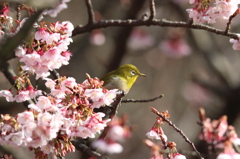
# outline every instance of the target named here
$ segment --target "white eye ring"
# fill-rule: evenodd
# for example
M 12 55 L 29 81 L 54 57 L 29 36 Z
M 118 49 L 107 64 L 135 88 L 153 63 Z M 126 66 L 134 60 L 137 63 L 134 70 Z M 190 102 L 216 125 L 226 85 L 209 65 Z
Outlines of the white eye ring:
M 131 72 L 132 75 L 136 75 L 136 73 L 133 69 Z

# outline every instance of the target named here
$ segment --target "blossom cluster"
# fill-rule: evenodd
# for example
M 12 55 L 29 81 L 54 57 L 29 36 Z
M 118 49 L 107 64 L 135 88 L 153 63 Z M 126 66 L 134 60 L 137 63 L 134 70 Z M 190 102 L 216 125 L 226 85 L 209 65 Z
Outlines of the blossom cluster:
M 163 120 L 161 117 L 157 117 L 157 119 L 151 130 L 145 135 L 150 139 L 160 140 L 162 144 L 156 144 L 149 140 L 145 140 L 145 144 L 149 147 L 151 148 L 152 152 L 151 158 L 149 159 L 164 159 L 165 155 L 164 152 L 167 152 L 163 150 L 169 149 L 169 151 L 168 158 L 173 159 L 185 159 L 187 158 L 183 155 L 178 153 L 176 148 L 176 144 L 173 142 L 167 142 L 167 137 L 164 133 L 163 128 L 162 130 Z M 167 111 L 163 111 L 162 113 L 161 111 L 161 115 L 165 117 L 165 118 L 169 118 L 170 116 Z
M 15 101 L 19 103 L 22 102 L 32 99 L 40 95 L 42 95 L 42 91 L 40 90 L 36 90 L 32 85 L 28 77 L 26 76 L 21 76 L 17 78 L 16 78 L 15 82 L 15 86 L 18 90 L 14 96 L 14 92 L 13 94 L 12 89 L 6 90 L 1 90 L 0 93 L 0 97 L 5 97 L 8 102 L 12 102 Z
M 0 12 L 0 41 L 2 40 L 4 36 L 10 36 L 15 35 L 18 30 L 19 30 L 21 22 L 23 22 L 19 20 L 15 22 L 18 24 L 14 26 L 13 21 L 14 23 L 14 21 L 12 17 L 8 15 L 10 11 L 10 7 L 8 5 L 4 5 L 2 10 Z
M 15 118 L 8 115 L 3 115 L 0 124 L 0 140 L 1 144 L 6 144 L 16 146 L 21 146 L 28 147 L 33 150 L 34 150 L 37 158 L 47 158 L 47 154 L 51 153 L 58 155 L 65 156 L 67 153 L 75 150 L 74 146 L 70 142 L 73 137 L 88 138 L 94 138 L 96 133 L 98 133 L 106 127 L 110 119 L 105 120 L 102 118 L 106 115 L 100 112 L 98 113 L 93 112 L 93 108 L 100 107 L 99 102 L 102 106 L 111 104 L 116 95 L 117 90 L 108 90 L 102 87 L 103 82 L 96 78 L 91 78 L 88 76 L 84 82 L 80 84 L 76 83 L 75 79 L 70 77 L 68 78 L 62 77 L 56 80 L 46 79 L 46 87 L 50 88 L 50 93 L 42 93 L 44 94 L 37 97 L 36 103 L 28 105 L 29 110 L 18 114 Z
M 92 147 L 95 148 L 104 153 L 110 154 L 114 153 L 118 153 L 122 152 L 123 148 L 119 143 L 120 142 L 127 138 L 129 138 L 131 134 L 131 130 L 132 128 L 126 124 L 126 119 L 124 115 L 122 118 L 115 117 L 112 121 L 108 123 L 107 132 L 107 134 L 103 133 L 98 140 L 96 140 L 92 143 Z
M 69 62 L 71 54 L 68 49 L 69 44 L 73 41 L 71 37 L 74 27 L 72 23 L 68 21 L 63 22 L 48 23 L 44 22 L 36 22 L 33 26 L 36 32 L 32 33 L 33 37 L 31 37 L 24 43 L 19 45 L 19 46 L 15 51 L 15 56 L 19 58 L 20 62 L 21 62 L 25 65 L 21 67 L 24 70 L 36 74 L 36 79 L 43 77 L 46 77 L 50 75 L 49 71 L 51 71 L 55 69 L 59 69 L 62 65 L 67 65 Z M 11 36 L 15 35 L 19 31 L 23 24 L 28 18 L 28 17 L 18 20 L 13 19 L 10 15 L 10 8 L 6 2 L 3 9 L 0 12 L 0 40 L 6 35 Z M 22 10 L 27 10 L 30 16 L 35 13 L 33 7 L 24 4 L 18 7 Z M 69 0 L 63 0 L 61 4 L 65 6 Z
M 15 52 L 15 55 L 19 58 L 20 62 L 24 62 L 24 66 L 22 66 L 22 69 L 29 72 L 36 73 L 36 79 L 42 77 L 46 77 L 50 75 L 49 71 L 60 68 L 63 65 L 67 65 L 70 58 L 71 54 L 68 50 L 68 46 L 73 39 L 69 37 L 72 35 L 73 27 L 72 23 L 67 21 L 63 22 L 50 23 L 48 26 L 44 22 L 37 26 L 37 30 L 34 36 L 34 39 L 28 43 L 18 47 Z
M 203 108 L 200 108 L 200 123 L 202 126 L 202 130 L 200 134 L 200 139 L 205 141 L 208 145 L 209 144 L 208 148 L 221 149 L 222 151 L 217 157 L 217 159 L 236 158 L 240 158 L 240 154 L 236 152 L 234 148 L 233 149 L 233 145 L 240 145 L 240 139 L 237 134 L 233 126 L 227 124 L 227 116 L 223 116 L 217 120 L 211 120 L 210 118 L 206 118 L 205 116 L 205 112 Z
M 238 0 L 214 0 L 212 6 L 210 5 L 210 1 L 206 0 L 190 0 L 190 4 L 194 4 L 196 5 L 192 8 L 187 10 L 189 14 L 189 17 L 193 19 L 194 22 L 205 23 L 216 23 L 216 19 L 221 19 L 219 18 L 225 19 L 229 19 L 230 16 L 234 14 L 234 13 L 238 8 L 238 4 L 240 4 L 240 1 Z

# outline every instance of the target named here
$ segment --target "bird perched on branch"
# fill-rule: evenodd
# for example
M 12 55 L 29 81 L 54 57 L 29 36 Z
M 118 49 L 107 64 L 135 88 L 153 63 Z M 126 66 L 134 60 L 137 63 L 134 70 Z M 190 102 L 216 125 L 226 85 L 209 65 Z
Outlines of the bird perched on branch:
M 130 64 L 126 64 L 119 67 L 119 68 L 108 73 L 103 77 L 100 79 L 105 82 L 104 83 L 103 86 L 107 89 L 119 89 L 120 91 L 124 91 L 125 94 L 127 94 L 134 83 L 135 83 L 136 79 L 140 76 L 144 76 L 145 78 L 145 74 L 140 73 L 140 72 L 136 66 Z
M 111 118 L 116 115 L 117 110 L 120 105 L 122 97 L 127 94 L 134 83 L 139 76 L 145 76 L 144 74 L 140 73 L 140 71 L 135 66 L 130 64 L 126 64 L 121 66 L 117 69 L 110 72 L 105 75 L 101 80 L 104 81 L 103 87 L 110 90 L 113 89 L 117 89 L 120 91 L 124 91 L 120 94 L 118 94 L 115 100 L 110 107 L 105 107 L 95 108 L 94 111 L 97 112 L 101 112 L 105 113 L 105 117 L 103 118 Z

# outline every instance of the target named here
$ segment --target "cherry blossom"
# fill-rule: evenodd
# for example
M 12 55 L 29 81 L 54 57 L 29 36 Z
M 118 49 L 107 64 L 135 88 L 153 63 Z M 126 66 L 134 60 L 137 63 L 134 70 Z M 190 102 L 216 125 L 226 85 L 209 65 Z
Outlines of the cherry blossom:
M 39 151 L 44 154 L 55 153 L 59 147 L 64 155 L 75 150 L 70 141 L 72 137 L 91 138 L 95 137 L 96 133 L 100 133 L 107 125 L 107 124 L 111 119 L 104 120 L 103 118 L 105 114 L 100 112 L 98 113 L 93 112 L 93 108 L 90 107 L 101 98 L 109 98 L 112 102 L 116 95 L 116 91 L 110 90 L 110 96 L 108 90 L 102 87 L 103 82 L 96 78 L 93 79 L 88 76 L 88 80 L 80 84 L 76 83 L 75 79 L 71 77 L 62 77 L 56 80 L 46 79 L 45 85 L 51 90 L 49 94 L 43 95 L 35 92 L 38 92 L 32 86 L 28 86 L 27 89 L 23 87 L 18 87 L 22 89 L 14 98 L 18 96 L 18 100 L 25 98 L 30 98 L 30 92 L 33 92 L 33 97 L 37 93 L 36 103 L 28 106 L 31 109 L 18 114 L 16 117 L 11 117 L 6 115 L 2 117 L 2 122 L 0 122 L 0 139 L 2 144 L 6 144 L 14 146 L 18 146 L 31 147 Z M 111 152 L 120 152 L 120 148 L 123 148 L 117 143 L 111 143 L 108 147 Z M 26 77 L 22 77 L 17 80 L 21 86 L 24 86 L 28 81 Z M 13 94 L 9 91 L 6 90 L 1 92 L 7 99 L 11 97 L 13 98 Z M 55 96 L 52 91 L 58 89 L 63 95 L 61 96 Z M 57 145 L 62 142 L 66 143 L 63 146 Z M 108 102 L 103 102 L 103 105 L 112 104 Z M 87 83 L 87 81 L 91 81 L 91 83 Z M 101 96 L 98 96 L 99 92 Z M 62 141 L 63 137 L 65 141 Z
M 232 45 L 233 50 L 240 50 L 240 41 L 236 39 L 230 39 L 230 43 L 233 43 L 233 47 Z M 240 38 L 240 34 L 236 34 L 238 35 L 238 38 Z
M 1 90 L 0 93 L 0 97 L 5 97 L 8 102 L 11 102 L 15 100 L 12 93 L 10 92 L 12 91 L 6 90 Z
M 240 4 L 240 2 L 237 0 L 214 0 L 214 1 L 213 5 L 210 5 L 210 1 L 198 0 L 192 1 L 194 0 L 190 0 L 190 4 L 194 4 L 196 5 L 192 8 L 191 9 L 187 9 L 188 14 L 189 12 L 189 17 L 192 18 L 194 22 L 205 23 L 216 23 L 216 20 L 219 19 L 229 19 L 230 16 L 234 14 L 234 13 L 238 8 L 238 4 Z
M 160 138 L 157 132 L 153 130 L 150 130 L 146 135 L 148 138 L 153 139 L 160 140 Z
M 60 68 L 63 65 L 67 65 L 70 58 L 71 54 L 68 50 L 68 46 L 72 40 L 70 37 L 74 28 L 70 22 L 65 21 L 61 23 L 60 22 L 52 23 L 48 26 L 43 23 L 41 23 L 36 32 L 34 38 L 35 39 L 30 46 L 34 45 L 38 46 L 33 49 L 33 48 L 26 45 L 19 46 L 15 51 L 15 55 L 19 58 L 19 60 L 25 64 L 22 68 L 23 70 L 28 71 L 32 73 L 36 73 L 36 79 L 42 77 L 46 77 L 50 75 L 49 71 Z

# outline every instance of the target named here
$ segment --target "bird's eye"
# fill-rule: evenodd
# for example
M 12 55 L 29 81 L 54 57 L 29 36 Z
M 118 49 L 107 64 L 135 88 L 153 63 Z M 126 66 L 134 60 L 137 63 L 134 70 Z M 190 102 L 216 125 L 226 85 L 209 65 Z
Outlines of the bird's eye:
M 136 75 L 136 73 L 133 69 L 131 72 L 132 75 Z

